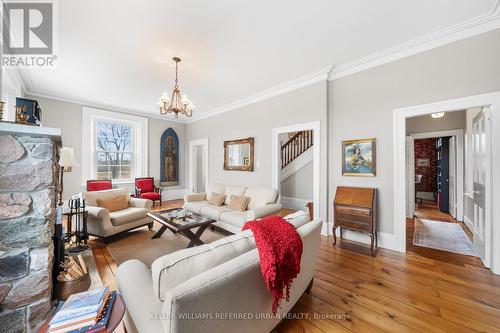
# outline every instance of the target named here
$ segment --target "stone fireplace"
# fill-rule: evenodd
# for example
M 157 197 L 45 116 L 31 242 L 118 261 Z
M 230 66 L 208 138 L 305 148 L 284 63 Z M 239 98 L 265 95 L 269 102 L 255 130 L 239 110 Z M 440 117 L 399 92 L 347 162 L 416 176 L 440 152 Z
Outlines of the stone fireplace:
M 34 332 L 46 318 L 51 309 L 53 256 L 54 252 L 52 238 L 54 233 L 58 150 L 61 144 L 60 129 L 54 129 L 7 123 L 0 123 L 0 320 L 2 332 Z

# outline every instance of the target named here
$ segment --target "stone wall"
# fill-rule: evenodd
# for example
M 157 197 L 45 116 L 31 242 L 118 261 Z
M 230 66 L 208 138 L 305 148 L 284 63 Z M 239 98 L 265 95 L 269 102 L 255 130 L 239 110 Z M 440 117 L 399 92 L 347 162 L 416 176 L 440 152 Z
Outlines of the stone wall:
M 0 131 L 0 328 L 0 332 L 34 332 L 46 318 L 51 308 L 53 252 L 53 237 L 55 221 L 55 197 L 58 152 L 59 144 L 48 137 L 25 134 L 10 134 Z

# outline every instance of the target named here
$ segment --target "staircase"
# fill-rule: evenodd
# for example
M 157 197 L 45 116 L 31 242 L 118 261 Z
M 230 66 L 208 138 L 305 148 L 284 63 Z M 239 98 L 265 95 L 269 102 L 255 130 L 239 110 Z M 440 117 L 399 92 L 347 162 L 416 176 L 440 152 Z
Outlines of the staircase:
M 313 131 L 311 130 L 297 132 L 295 135 L 294 135 L 286 142 L 281 146 L 281 169 L 285 168 L 288 165 L 313 146 Z

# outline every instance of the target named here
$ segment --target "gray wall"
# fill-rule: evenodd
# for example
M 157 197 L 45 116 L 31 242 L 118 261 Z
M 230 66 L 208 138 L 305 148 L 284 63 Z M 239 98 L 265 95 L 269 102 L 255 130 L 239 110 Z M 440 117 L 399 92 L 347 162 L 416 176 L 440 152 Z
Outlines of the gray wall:
M 327 114 L 327 82 L 321 82 L 243 107 L 236 110 L 205 119 L 189 123 L 187 127 L 187 141 L 204 138 L 209 138 L 209 182 L 218 182 L 228 184 L 239 184 L 249 186 L 272 186 L 272 171 L 271 167 L 272 161 L 272 129 L 312 121 L 321 121 L 321 127 L 321 166 L 320 175 L 321 183 L 320 216 L 326 213 L 327 169 L 326 161 L 327 143 L 326 136 Z M 255 137 L 255 171 L 251 172 L 233 171 L 223 171 L 223 141 L 228 140 L 239 139 L 248 137 Z
M 313 200 L 313 160 L 303 167 L 282 182 L 281 183 L 281 196 L 286 197 L 300 199 L 311 201 Z
M 429 115 L 426 115 L 412 118 L 408 118 L 406 122 L 406 134 L 413 134 L 431 132 L 451 130 L 460 129 L 464 129 L 466 124 L 465 113 L 464 111 L 456 111 L 454 112 L 449 112 L 445 113 L 443 117 L 439 118 L 433 118 Z
M 61 128 L 62 132 L 62 140 L 63 146 L 74 147 L 75 156 L 80 165 L 82 160 L 82 105 L 78 104 L 65 102 L 57 100 L 31 96 L 27 96 L 27 98 L 32 98 L 39 101 L 43 111 L 42 116 L 42 122 L 43 126 Z M 185 188 L 187 176 L 185 171 L 187 164 L 183 148 L 185 144 L 185 124 L 177 123 L 159 119 L 151 118 L 148 123 L 149 130 L 148 151 L 148 166 L 149 174 L 144 176 L 153 176 L 158 184 L 160 173 L 160 139 L 164 130 L 171 126 L 177 132 L 181 148 L 180 163 L 180 170 L 181 186 L 169 187 L 169 189 L 181 188 Z M 64 173 L 64 198 L 66 199 L 73 195 L 85 190 L 85 186 L 82 187 L 82 172 L 81 167 L 72 168 L 72 172 Z M 134 186 L 131 184 L 126 186 L 132 190 Z
M 491 92 L 500 90 L 500 29 L 493 31 L 460 41 L 330 82 L 329 89 L 329 131 L 330 142 L 329 159 L 329 194 L 332 201 L 337 185 L 362 186 L 373 186 L 379 188 L 379 230 L 388 233 L 394 233 L 393 197 L 403 193 L 393 193 L 394 182 L 393 131 L 393 109 L 454 98 Z M 347 139 L 368 138 L 377 137 L 377 178 L 342 177 L 341 172 L 341 141 Z

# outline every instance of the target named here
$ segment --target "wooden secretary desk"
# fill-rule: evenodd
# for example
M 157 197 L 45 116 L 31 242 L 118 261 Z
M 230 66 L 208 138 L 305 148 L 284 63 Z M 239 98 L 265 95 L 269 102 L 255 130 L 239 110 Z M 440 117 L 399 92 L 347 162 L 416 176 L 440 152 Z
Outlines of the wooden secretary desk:
M 376 206 L 376 188 L 362 188 L 338 186 L 334 200 L 334 224 L 333 229 L 334 241 L 333 245 L 335 245 L 337 240 L 335 232 L 337 228 L 340 228 L 340 238 L 342 238 L 342 229 L 347 229 L 366 233 L 370 236 L 371 242 L 370 250 L 373 255 L 374 245 L 377 246 Z

